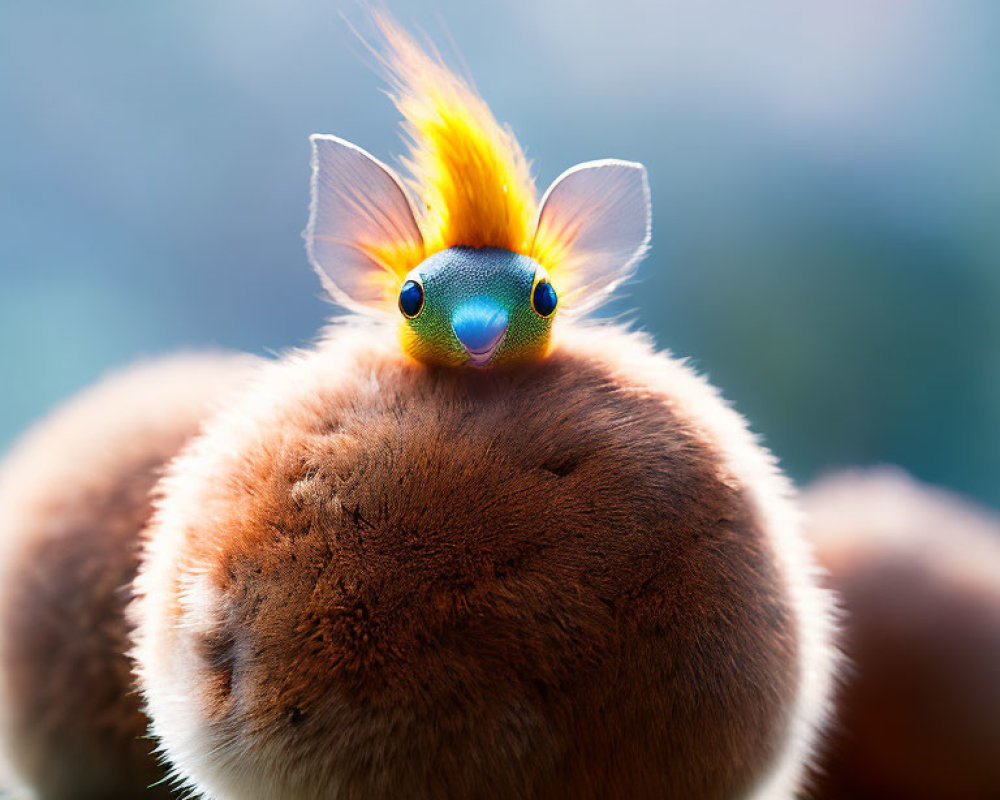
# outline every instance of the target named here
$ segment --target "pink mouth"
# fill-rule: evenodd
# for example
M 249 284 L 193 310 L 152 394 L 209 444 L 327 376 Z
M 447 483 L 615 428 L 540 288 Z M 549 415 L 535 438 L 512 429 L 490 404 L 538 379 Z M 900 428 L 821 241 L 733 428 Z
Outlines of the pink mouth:
M 477 350 L 465 349 L 469 355 L 467 363 L 472 366 L 481 368 L 486 366 L 498 348 L 506 332 L 506 327 L 499 332 L 491 344 L 486 348 Z

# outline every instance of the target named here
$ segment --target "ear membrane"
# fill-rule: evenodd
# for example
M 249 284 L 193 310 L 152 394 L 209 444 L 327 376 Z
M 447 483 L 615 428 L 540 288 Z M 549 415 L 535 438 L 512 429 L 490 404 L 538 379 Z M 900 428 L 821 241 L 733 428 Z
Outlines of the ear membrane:
M 549 270 L 567 309 L 575 313 L 583 313 L 602 303 L 614 289 L 634 273 L 636 265 L 647 249 L 651 231 L 651 212 L 650 195 L 645 168 L 639 163 L 608 159 L 579 164 L 565 172 L 549 188 L 543 198 L 531 256 Z
M 411 205 L 399 179 L 391 169 L 357 146 L 333 136 L 316 134 L 309 138 L 313 147 L 310 216 L 304 236 L 310 261 L 322 279 L 324 286 L 337 302 L 355 311 L 385 311 L 388 294 L 409 270 L 423 259 L 423 239 Z

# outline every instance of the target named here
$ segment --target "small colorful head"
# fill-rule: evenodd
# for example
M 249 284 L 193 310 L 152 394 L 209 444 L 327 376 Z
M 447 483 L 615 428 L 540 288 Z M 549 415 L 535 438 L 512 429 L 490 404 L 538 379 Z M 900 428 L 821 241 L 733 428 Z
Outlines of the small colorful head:
M 403 341 L 408 352 L 423 361 L 478 366 L 541 357 L 547 348 L 552 322 L 558 306 L 558 298 L 546 271 L 532 258 L 501 248 L 453 247 L 430 256 L 407 275 L 400 289 L 399 310 L 404 318 Z
M 539 203 L 523 152 L 510 131 L 498 124 L 485 104 L 467 85 L 426 53 L 385 17 L 377 19 L 391 49 L 388 56 L 397 107 L 403 112 L 411 142 L 406 185 L 390 168 L 353 144 L 333 136 L 314 134 L 311 216 L 305 235 L 310 259 L 334 299 L 352 310 L 367 313 L 393 313 L 398 316 L 403 346 L 410 355 L 426 363 L 482 367 L 541 358 L 547 352 L 555 318 L 591 311 L 632 274 L 648 243 L 650 232 L 649 192 L 644 168 L 638 163 L 609 159 L 576 165 L 555 181 Z

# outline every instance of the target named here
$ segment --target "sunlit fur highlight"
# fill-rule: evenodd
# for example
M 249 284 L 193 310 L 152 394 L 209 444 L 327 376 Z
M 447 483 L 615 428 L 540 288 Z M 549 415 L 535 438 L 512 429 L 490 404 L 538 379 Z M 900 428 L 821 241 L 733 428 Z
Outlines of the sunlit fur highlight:
M 389 313 L 398 313 L 397 308 L 398 298 L 401 285 L 409 271 L 424 260 L 424 249 L 409 246 L 406 242 L 396 241 L 386 241 L 375 243 L 366 243 L 360 247 L 381 269 L 369 271 L 365 278 L 365 282 L 376 288 L 384 303 L 384 309 Z M 406 337 L 401 333 L 407 330 L 406 324 L 400 324 L 402 346 L 407 347 Z
M 408 184 L 423 206 L 417 211 L 428 255 L 453 246 L 495 246 L 530 256 L 537 211 L 536 193 L 525 155 L 511 131 L 497 122 L 487 105 L 466 82 L 447 69 L 436 54 L 426 52 L 386 14 L 374 15 L 386 44 L 384 64 L 388 68 L 393 101 L 406 119 L 405 129 L 409 138 L 409 157 L 403 160 L 411 174 Z
M 166 464 L 198 430 L 201 420 L 222 404 L 225 395 L 258 368 L 252 357 L 217 352 L 176 356 L 138 365 L 106 378 L 34 426 L 0 462 L 0 761 L 4 761 L 0 797 L 39 800 L 166 800 L 174 795 L 160 781 L 166 770 L 155 759 L 125 653 L 129 632 L 124 609 L 131 596 L 127 587 L 138 569 L 138 538 L 152 511 L 150 493 Z
M 570 260 L 570 248 L 567 242 L 555 237 L 546 236 L 540 231 L 535 231 L 529 255 L 539 263 L 543 265 L 560 280 L 560 287 L 567 285 L 564 279 Z
M 392 306 L 398 297 L 400 285 L 409 271 L 424 260 L 428 254 L 424 248 L 402 240 L 393 241 L 363 242 L 358 245 L 369 258 L 382 269 L 370 273 L 366 278 L 384 295 L 387 305 Z

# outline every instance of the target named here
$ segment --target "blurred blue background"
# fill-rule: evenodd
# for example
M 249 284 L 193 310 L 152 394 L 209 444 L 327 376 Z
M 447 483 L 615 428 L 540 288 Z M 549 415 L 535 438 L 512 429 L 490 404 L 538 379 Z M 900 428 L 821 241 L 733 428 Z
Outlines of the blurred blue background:
M 389 7 L 407 26 L 423 28 L 449 52 L 450 35 L 499 119 L 510 121 L 535 163 L 540 188 L 576 161 L 608 156 L 642 160 L 652 173 L 655 248 L 618 310 L 631 308 L 661 346 L 692 359 L 748 417 L 798 481 L 830 466 L 887 461 L 1000 506 L 1000 46 L 1000 5 L 989 2 L 887 0 L 615 3 L 439 0 L 390 2 Z M 143 355 L 210 344 L 267 353 L 310 341 L 329 313 L 298 236 L 307 218 L 308 133 L 332 132 L 356 142 L 393 164 L 400 149 L 396 114 L 339 11 L 364 28 L 361 6 L 313 0 L 169 0 L 72 3 L 35 0 L 0 4 L 0 448 L 46 410 L 105 371 Z

